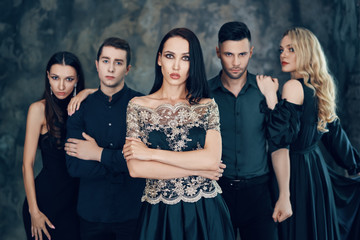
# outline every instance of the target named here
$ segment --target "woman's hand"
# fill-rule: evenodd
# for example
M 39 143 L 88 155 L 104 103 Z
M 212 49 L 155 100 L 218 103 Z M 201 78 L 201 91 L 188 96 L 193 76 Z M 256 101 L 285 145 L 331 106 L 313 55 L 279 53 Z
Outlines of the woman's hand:
M 256 78 L 258 87 L 265 97 L 268 94 L 272 94 L 276 93 L 279 87 L 278 79 L 277 78 L 273 78 L 269 76 L 263 75 L 257 75 Z
M 55 227 L 45 215 L 40 211 L 39 211 L 31 214 L 31 231 L 32 237 L 35 237 L 35 240 L 43 240 L 43 236 L 42 232 L 46 235 L 49 240 L 51 239 L 51 237 L 46 227 L 47 224 L 50 228 L 55 229 Z
M 132 159 L 143 160 L 152 160 L 151 155 L 151 150 L 153 150 L 149 148 L 139 139 L 135 138 L 131 138 L 127 137 L 126 140 L 126 142 L 123 148 L 123 152 L 124 158 L 128 161 Z
M 214 171 L 198 171 L 197 170 L 196 175 L 211 179 L 212 180 L 219 180 L 220 176 L 221 178 L 223 173 L 226 166 L 226 165 L 221 162 L 220 164 L 219 162 L 219 169 Z
M 274 221 L 275 222 L 279 222 L 279 223 L 284 221 L 288 218 L 292 216 L 293 212 L 292 213 L 292 208 L 289 197 L 279 197 L 278 201 L 276 203 L 272 217 Z
M 77 95 L 73 97 L 69 103 L 67 109 L 69 117 L 70 116 L 75 113 L 75 111 L 79 110 L 79 108 L 81 104 L 88 96 L 89 95 L 93 93 L 97 89 L 85 89 L 81 91 L 77 94 Z
M 270 109 L 274 109 L 275 106 L 278 101 L 277 100 L 277 93 L 279 86 L 278 80 L 277 78 L 273 78 L 269 76 L 263 75 L 258 75 L 256 76 L 257 84 L 258 86 L 263 95 L 265 96 L 267 104 Z

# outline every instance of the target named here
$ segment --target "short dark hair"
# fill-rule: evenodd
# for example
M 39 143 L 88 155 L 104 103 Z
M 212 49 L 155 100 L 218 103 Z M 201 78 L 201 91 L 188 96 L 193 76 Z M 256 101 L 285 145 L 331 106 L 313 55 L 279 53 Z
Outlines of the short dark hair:
M 190 60 L 189 75 L 186 81 L 186 87 L 188 91 L 187 98 L 190 104 L 193 104 L 198 102 L 203 98 L 209 97 L 209 90 L 206 75 L 203 57 L 201 46 L 199 41 L 195 34 L 190 30 L 186 28 L 175 28 L 168 32 L 163 38 L 156 54 L 155 65 L 155 79 L 154 84 L 150 92 L 150 94 L 155 92 L 161 88 L 163 81 L 163 75 L 161 70 L 161 66 L 158 65 L 158 55 L 162 53 L 165 42 L 170 38 L 178 36 L 183 38 L 188 41 L 189 45 L 189 54 Z
M 105 39 L 101 46 L 99 48 L 97 55 L 97 61 L 99 61 L 100 56 L 102 53 L 103 47 L 106 46 L 111 46 L 117 49 L 121 49 L 125 51 L 126 51 L 126 56 L 127 66 L 131 65 L 130 64 L 131 58 L 131 54 L 130 47 L 129 43 L 125 40 L 115 37 L 112 37 Z
M 222 26 L 219 31 L 218 36 L 218 43 L 220 44 L 228 40 L 238 41 L 242 40 L 246 38 L 251 42 L 251 35 L 250 31 L 245 23 L 236 21 L 232 21 L 234 22 L 228 22 L 222 25 Z

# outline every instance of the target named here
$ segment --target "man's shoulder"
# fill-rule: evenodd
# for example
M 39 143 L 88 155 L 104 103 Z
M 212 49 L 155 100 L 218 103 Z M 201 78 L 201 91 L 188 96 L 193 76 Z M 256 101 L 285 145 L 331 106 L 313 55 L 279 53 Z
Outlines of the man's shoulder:
M 133 98 L 134 97 L 140 96 L 144 96 L 144 94 L 133 89 L 129 88 L 128 89 L 128 94 L 130 98 L 129 100 Z
M 217 83 L 218 80 L 219 82 L 220 76 L 218 73 L 217 75 L 216 75 L 208 80 L 209 85 L 212 84 Z
M 220 74 L 217 75 L 208 80 L 208 85 L 211 92 L 212 92 L 219 87 L 219 81 L 221 81 L 220 78 Z

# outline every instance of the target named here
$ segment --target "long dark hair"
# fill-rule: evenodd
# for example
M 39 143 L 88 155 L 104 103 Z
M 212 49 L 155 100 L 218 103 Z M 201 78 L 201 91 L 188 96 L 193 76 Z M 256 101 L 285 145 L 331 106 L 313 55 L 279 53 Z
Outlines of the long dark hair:
M 155 79 L 154 84 L 149 94 L 156 92 L 161 88 L 163 81 L 163 75 L 161 70 L 161 66 L 157 65 L 158 53 L 162 54 L 163 48 L 166 41 L 170 38 L 174 37 L 179 36 L 183 38 L 188 41 L 189 45 L 190 65 L 188 78 L 186 82 L 186 88 L 188 91 L 187 98 L 190 104 L 194 104 L 199 102 L 203 98 L 209 97 L 209 90 L 206 75 L 204 64 L 203 56 L 201 46 L 199 41 L 195 34 L 190 30 L 186 28 L 174 28 L 164 36 L 161 42 L 156 55 L 155 64 Z
M 55 97 L 56 96 L 51 94 L 49 79 L 48 80 L 47 72 L 50 72 L 51 67 L 55 64 L 59 64 L 73 67 L 76 71 L 78 80 L 76 87 L 76 91 L 78 92 L 84 89 L 84 76 L 80 61 L 74 54 L 69 52 L 64 51 L 55 53 L 50 59 L 47 64 L 45 74 L 45 90 L 43 95 L 43 99 L 45 99 L 45 115 L 48 132 L 57 139 L 57 144 L 62 145 L 65 139 L 65 131 L 67 115 L 66 109 L 69 102 L 72 96 L 72 94 L 64 100 L 60 100 Z

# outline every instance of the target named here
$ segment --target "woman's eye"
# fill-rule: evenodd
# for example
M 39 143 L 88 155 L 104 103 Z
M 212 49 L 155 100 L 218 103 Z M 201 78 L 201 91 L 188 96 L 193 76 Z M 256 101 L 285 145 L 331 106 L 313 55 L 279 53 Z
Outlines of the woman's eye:
M 183 60 L 185 61 L 189 61 L 190 60 L 190 56 L 183 56 Z
M 52 76 L 50 77 L 54 80 L 58 80 L 58 76 Z
M 173 57 L 173 55 L 171 54 L 165 54 L 165 57 L 169 59 L 172 59 Z
M 71 77 L 67 78 L 66 77 L 66 81 L 69 81 L 70 82 L 74 80 L 74 78 L 69 78 Z
M 291 52 L 294 52 L 294 48 L 289 48 L 290 53 Z
M 282 49 L 280 49 L 278 50 L 280 54 L 283 53 L 284 50 Z

